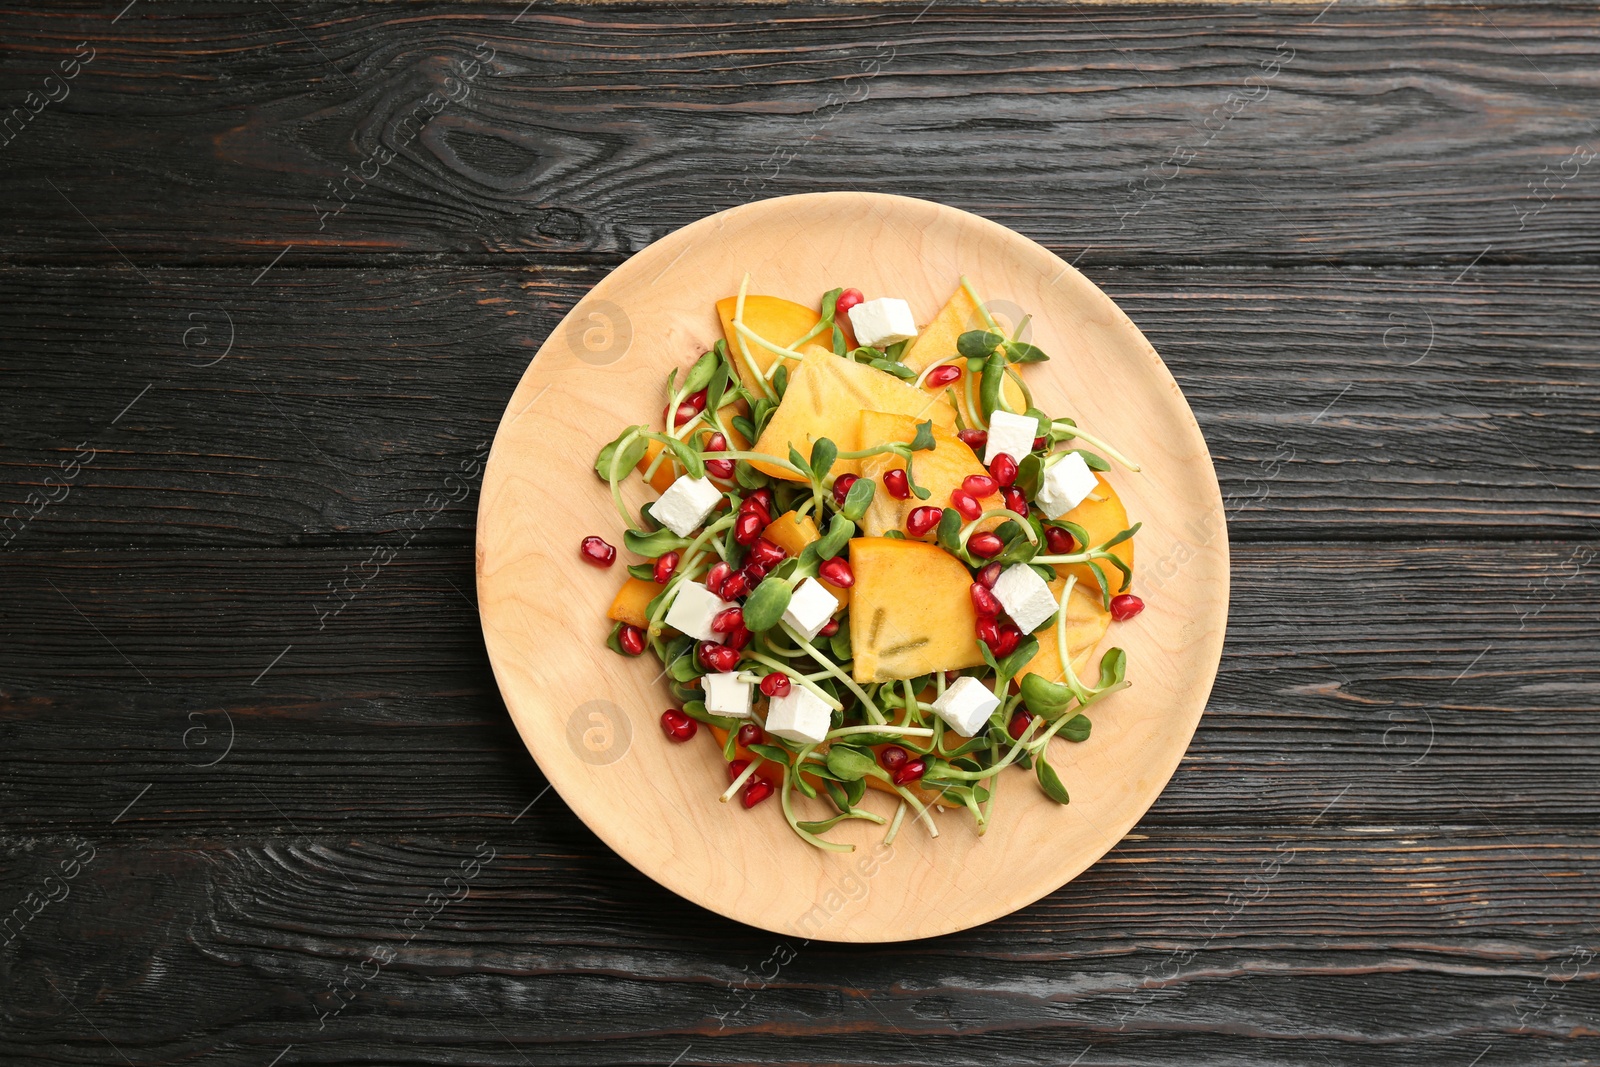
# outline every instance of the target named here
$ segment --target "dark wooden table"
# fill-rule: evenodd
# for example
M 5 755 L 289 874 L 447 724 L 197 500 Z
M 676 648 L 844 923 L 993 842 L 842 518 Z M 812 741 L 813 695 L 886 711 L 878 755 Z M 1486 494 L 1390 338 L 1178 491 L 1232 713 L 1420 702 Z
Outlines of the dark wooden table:
M 0 569 L 0 1059 L 9 1064 L 1285 1064 L 1511 1065 L 1600 1063 L 1600 796 L 1596 793 L 1600 494 L 1600 15 L 1583 6 L 1482 3 L 1183 6 L 848 5 L 820 7 L 114 3 L 13 7 L 3 17 L 0 273 Z M 490 676 L 473 606 L 473 497 L 435 508 L 446 479 L 490 439 L 511 390 L 549 329 L 608 269 L 671 228 L 753 198 L 827 188 L 890 190 L 972 209 L 1049 245 L 1118 299 L 1167 360 L 1205 428 L 1228 501 L 1235 562 L 1232 618 L 1220 678 L 1187 760 L 1138 829 L 1071 886 L 998 923 L 935 941 L 880 947 L 788 944 L 685 904 L 619 861 L 568 812 L 517 741 Z M 448 877 L 477 856 L 469 894 L 440 906 Z

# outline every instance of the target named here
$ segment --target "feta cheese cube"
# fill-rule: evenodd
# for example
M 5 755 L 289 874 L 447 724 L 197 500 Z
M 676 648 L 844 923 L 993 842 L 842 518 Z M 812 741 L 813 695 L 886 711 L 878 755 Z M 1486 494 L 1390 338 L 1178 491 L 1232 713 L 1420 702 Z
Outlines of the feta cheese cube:
M 748 718 L 751 712 L 752 696 L 752 683 L 740 680 L 735 672 L 705 674 L 701 680 L 706 710 L 712 714 L 737 718 Z
M 702 583 L 686 581 L 681 583 L 664 619 L 667 625 L 698 640 L 722 643 L 727 635 L 714 632 L 711 628 L 711 622 L 719 613 L 735 605 L 711 593 Z
M 722 499 L 722 491 L 708 478 L 693 478 L 686 474 L 674 481 L 658 500 L 649 506 L 651 517 L 681 537 L 689 537 Z
M 764 727 L 768 733 L 801 744 L 818 744 L 824 740 L 831 726 L 831 710 L 825 702 L 808 689 L 795 683 L 786 695 L 771 699 Z
M 988 466 L 1000 453 L 1006 453 L 1019 462 L 1032 451 L 1034 439 L 1040 435 L 1038 420 L 1034 417 L 996 410 L 990 419 L 984 463 Z
M 808 641 L 813 640 L 839 607 L 837 599 L 815 579 L 807 577 L 793 591 L 789 605 L 782 617 L 782 621 L 798 632 Z
M 1047 518 L 1058 518 L 1079 505 L 1098 485 L 1097 477 L 1078 452 L 1069 452 L 1047 469 L 1042 478 L 1035 500 Z
M 992 588 L 992 592 L 1016 625 L 1025 633 L 1031 633 L 1059 609 L 1057 601 L 1048 584 L 1029 565 L 1018 563 L 1004 570 Z
M 961 676 L 931 706 L 951 730 L 968 737 L 973 737 L 982 732 L 991 714 L 999 706 L 999 700 L 991 690 L 976 679 L 968 676 Z
M 860 345 L 880 348 L 917 337 L 918 330 L 908 303 L 900 298 L 879 298 L 858 304 L 850 308 L 847 313 L 855 338 Z

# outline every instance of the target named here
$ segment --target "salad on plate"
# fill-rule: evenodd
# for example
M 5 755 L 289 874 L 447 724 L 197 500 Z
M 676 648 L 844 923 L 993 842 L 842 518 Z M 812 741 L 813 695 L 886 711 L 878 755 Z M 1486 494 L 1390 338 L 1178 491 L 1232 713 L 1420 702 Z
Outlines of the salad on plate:
M 690 743 L 705 725 L 727 764 L 719 798 L 751 808 L 774 796 L 793 833 L 822 850 L 851 851 L 826 833 L 846 819 L 884 824 L 891 843 L 908 813 L 938 837 L 937 813 L 963 808 L 984 833 L 1005 771 L 1031 771 L 1043 793 L 1063 805 L 1070 797 L 1052 762 L 1052 741 L 1087 742 L 1092 706 L 1129 685 L 1123 650 L 1094 655 L 1111 625 L 1137 617 L 1144 604 L 1132 591 L 1135 532 L 1110 479 L 1113 463 L 1136 474 L 1138 465 L 1066 416 L 1040 411 L 1026 382 L 1026 367 L 1050 357 L 1028 341 L 1027 318 L 1004 330 L 966 279 L 921 329 L 908 301 L 841 288 L 823 294 L 817 307 L 749 291 L 750 277 L 715 307 L 725 335 L 691 365 L 668 374 L 661 425 L 630 425 L 600 451 L 595 466 L 622 521 L 621 548 L 636 558 L 609 608 L 609 648 L 626 657 L 654 656 L 675 703 L 659 719 L 668 739 Z M 598 568 L 614 567 L 618 548 L 597 533 L 581 540 L 581 557 Z M 634 515 L 620 488 L 635 473 L 659 495 Z M 890 817 L 864 805 L 869 788 L 899 799 Z

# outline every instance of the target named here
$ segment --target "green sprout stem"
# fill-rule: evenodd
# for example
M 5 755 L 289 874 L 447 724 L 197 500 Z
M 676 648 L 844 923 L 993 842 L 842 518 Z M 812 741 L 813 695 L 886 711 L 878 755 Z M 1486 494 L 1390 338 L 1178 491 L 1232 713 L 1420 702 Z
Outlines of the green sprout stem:
M 1141 471 L 1141 467 L 1105 441 L 1083 430 L 1079 427 L 1065 424 L 1063 420 L 1052 420 L 1052 427 L 1060 427 L 1068 434 L 1082 439 L 1131 471 L 1137 473 Z
M 780 621 L 779 627 L 804 651 L 835 678 L 844 684 L 862 703 L 873 723 L 879 725 L 886 725 L 887 719 L 868 694 L 847 674 L 834 664 L 831 659 L 819 651 L 786 623 Z

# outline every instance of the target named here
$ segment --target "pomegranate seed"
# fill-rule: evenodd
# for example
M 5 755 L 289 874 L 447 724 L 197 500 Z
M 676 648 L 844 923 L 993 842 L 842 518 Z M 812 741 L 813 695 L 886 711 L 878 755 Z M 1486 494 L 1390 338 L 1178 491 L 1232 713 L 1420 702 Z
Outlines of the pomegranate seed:
M 1144 602 L 1137 596 L 1130 594 L 1121 594 L 1111 598 L 1110 607 L 1112 617 L 1118 621 L 1125 621 L 1134 617 L 1144 610 Z
M 707 474 L 712 477 L 724 480 L 733 479 L 735 472 L 735 462 L 731 460 L 713 460 L 707 459 L 704 463 Z
M 972 495 L 963 488 L 958 488 L 951 491 L 949 499 L 951 504 L 962 517 L 969 521 L 979 518 L 982 513 L 982 507 Z
M 759 538 L 768 521 L 764 514 L 753 509 L 741 513 L 736 520 L 734 527 L 734 540 L 742 545 L 751 545 Z
M 742 609 L 738 607 L 731 607 L 720 612 L 712 618 L 711 625 L 712 631 L 718 633 L 729 633 L 742 625 Z
M 757 539 L 751 547 L 747 557 L 748 561 L 766 567 L 770 567 L 783 560 L 786 555 L 785 550 L 773 542 L 763 537 Z
M 675 549 L 664 554 L 655 561 L 653 576 L 655 583 L 664 585 L 670 580 L 680 560 L 680 552 Z
M 748 562 L 742 572 L 746 577 L 748 585 L 753 589 L 766 576 L 770 569 L 765 565 L 755 562 Z
M 1038 436 L 1033 439 L 1032 448 L 1033 451 L 1038 451 L 1044 448 L 1046 443 L 1046 438 L 1043 436 Z
M 962 373 L 961 369 L 957 366 L 946 364 L 931 371 L 925 380 L 928 385 L 939 387 L 947 386 L 959 380 Z
M 1013 715 L 1010 720 L 1007 731 L 1010 737 L 1014 739 L 1020 739 L 1034 719 L 1034 715 L 1024 708 L 1019 708 Z
M 1045 530 L 1045 539 L 1047 547 L 1052 554 L 1071 554 L 1075 548 L 1075 540 L 1069 532 L 1059 527 L 1047 526 Z
M 975 580 L 986 588 L 992 588 L 998 579 L 1003 567 L 998 563 L 992 563 L 985 566 L 978 571 Z
M 1002 609 L 997 599 L 989 589 L 981 584 L 974 582 L 969 589 L 969 593 L 974 609 L 979 616 L 992 618 L 1000 614 Z
M 703 446 L 702 450 L 709 452 L 718 452 L 727 450 L 727 442 L 725 436 L 719 432 L 713 432 Z
M 707 641 L 700 644 L 698 652 L 699 662 L 709 671 L 715 673 L 726 673 L 736 669 L 740 657 L 739 650 L 713 642 Z
M 991 650 L 999 643 L 999 625 L 993 617 L 981 617 L 977 620 L 975 628 L 977 639 L 990 646 Z
M 787 695 L 792 687 L 789 677 L 785 674 L 778 671 L 764 676 L 760 683 L 760 690 L 769 697 L 781 697 Z
M 601 538 L 591 535 L 582 539 L 580 549 L 585 561 L 597 567 L 605 568 L 610 566 L 614 563 L 616 556 L 616 549 Z
M 918 758 L 907 761 L 897 770 L 892 773 L 892 779 L 896 785 L 909 785 L 918 781 L 925 771 L 926 767 L 924 759 Z
M 904 500 L 912 496 L 907 475 L 905 469 L 895 468 L 884 472 L 881 477 L 886 489 L 893 498 Z
M 982 532 L 973 535 L 967 542 L 967 547 L 970 553 L 980 558 L 988 559 L 1000 553 L 1005 547 L 1004 543 L 1000 537 L 990 532 Z
M 997 492 L 999 487 L 997 479 L 986 475 L 969 475 L 962 481 L 962 489 L 975 498 L 979 499 L 992 495 Z
M 753 723 L 748 723 L 739 727 L 737 734 L 737 744 L 745 747 L 762 742 L 765 736 L 760 726 Z
M 736 780 L 745 770 L 750 764 L 750 760 L 741 758 L 731 761 L 728 765 L 728 769 L 730 781 Z
M 718 595 L 725 600 L 735 600 L 744 596 L 749 592 L 750 583 L 748 578 L 743 571 L 737 571 L 727 576 L 718 589 Z
M 954 684 L 957 679 L 961 676 L 959 670 L 949 670 L 944 672 L 944 679 L 947 686 Z
M 774 504 L 774 496 L 770 488 L 761 488 L 752 493 L 745 501 L 746 506 L 758 507 L 769 515 Z
M 836 479 L 832 488 L 833 499 L 838 507 L 843 508 L 850 489 L 859 478 L 856 474 L 840 474 Z
M 732 571 L 732 566 L 725 561 L 719 561 L 709 570 L 704 578 L 704 584 L 709 591 L 720 596 L 724 583 Z
M 679 709 L 668 709 L 662 713 L 660 721 L 664 731 L 669 738 L 678 742 L 688 741 L 696 735 L 698 728 L 698 722 Z
M 913 508 L 906 521 L 906 530 L 914 537 L 920 538 L 928 533 L 938 526 L 943 514 L 942 509 L 929 506 Z
M 623 650 L 630 656 L 637 656 L 643 653 L 645 646 L 644 632 L 641 628 L 624 623 L 620 628 L 618 634 L 618 641 Z
M 1000 492 L 1007 508 L 1017 514 L 1026 518 L 1029 513 L 1029 506 L 1025 494 L 1019 489 L 1013 486 L 1005 486 Z
M 910 757 L 908 751 L 899 745 L 887 745 L 878 752 L 877 759 L 881 767 L 892 774 L 908 762 Z
M 819 637 L 831 637 L 838 633 L 840 626 L 838 619 L 831 619 L 818 631 Z
M 847 288 L 837 297 L 835 306 L 836 318 L 845 316 L 850 309 L 864 302 L 864 297 L 860 290 L 853 288 Z
M 829 560 L 823 561 L 818 568 L 819 575 L 822 580 L 836 587 L 845 588 L 852 586 L 855 582 L 853 571 L 848 561 L 839 556 Z
M 1015 650 L 1022 640 L 1022 633 L 1014 624 L 1006 623 L 999 626 L 998 640 L 992 647 L 992 651 L 997 658 L 1003 658 Z
M 678 406 L 675 419 L 675 424 L 680 426 L 690 421 L 698 414 L 703 411 L 707 401 L 707 392 L 703 389 L 686 397 Z
M 746 784 L 742 792 L 741 802 L 746 809 L 752 808 L 757 804 L 773 795 L 775 788 L 774 784 L 768 779 L 758 775 L 752 777 Z
M 986 448 L 988 437 L 988 431 L 973 429 L 959 431 L 958 437 L 977 453 L 983 452 Z
M 988 466 L 990 473 L 998 484 L 1002 486 L 1012 486 L 1018 473 L 1018 462 L 1007 453 L 1000 453 Z
M 753 636 L 751 631 L 742 625 L 730 632 L 727 641 L 728 647 L 738 650 L 745 648 L 749 643 Z

